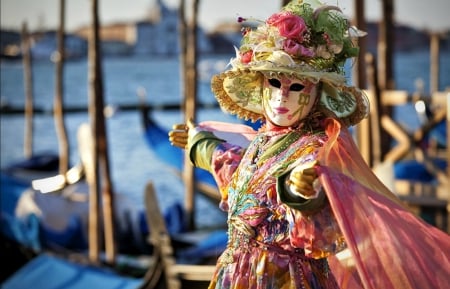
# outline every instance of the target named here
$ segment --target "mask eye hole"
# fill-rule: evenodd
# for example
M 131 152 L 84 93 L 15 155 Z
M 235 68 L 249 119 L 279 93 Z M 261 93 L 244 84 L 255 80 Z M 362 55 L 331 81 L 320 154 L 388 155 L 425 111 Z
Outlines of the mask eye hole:
M 278 79 L 272 78 L 273 79 L 269 79 L 268 81 L 270 85 L 274 87 L 279 88 L 281 87 L 281 83 Z
M 295 83 L 291 85 L 290 88 L 291 91 L 299 91 L 303 90 L 303 89 L 305 86 L 299 83 Z

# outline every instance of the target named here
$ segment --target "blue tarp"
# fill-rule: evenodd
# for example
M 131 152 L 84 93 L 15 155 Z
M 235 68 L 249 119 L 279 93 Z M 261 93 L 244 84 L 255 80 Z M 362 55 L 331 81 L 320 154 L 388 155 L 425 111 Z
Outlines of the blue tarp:
M 44 225 L 38 215 L 31 213 L 26 216 L 18 217 L 15 212 L 20 198 L 27 190 L 31 190 L 29 184 L 15 176 L 8 175 L 2 171 L 0 174 L 0 233 L 7 237 L 8 239 L 13 240 L 37 252 L 44 247 L 49 248 L 56 246 L 68 249 L 84 249 L 88 247 L 83 233 L 82 222 L 78 216 L 74 215 L 68 216 L 68 226 L 62 230 L 56 230 Z
M 39 239 L 39 220 L 34 214 L 30 215 L 25 219 L 20 219 L 15 216 L 15 210 L 19 199 L 25 190 L 29 188 L 29 184 L 25 183 L 25 182 L 1 172 L 0 175 L 0 233 L 8 238 L 24 245 L 36 251 L 41 250 L 41 243 Z
M 52 256 L 42 254 L 32 260 L 15 273 L 0 286 L 1 289 L 22 289 L 26 288 L 47 289 L 88 289 L 92 288 L 113 289 L 134 289 L 139 287 L 143 281 L 142 279 L 133 278 L 121 276 L 110 270 L 72 263 L 68 261 Z

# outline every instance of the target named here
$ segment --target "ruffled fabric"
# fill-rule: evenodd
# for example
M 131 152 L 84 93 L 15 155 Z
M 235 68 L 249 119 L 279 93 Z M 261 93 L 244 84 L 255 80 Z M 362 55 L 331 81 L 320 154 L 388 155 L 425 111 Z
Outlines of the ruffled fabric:
M 294 253 L 290 254 L 282 253 L 270 249 L 266 250 L 252 246 L 250 249 L 242 252 L 236 257 L 236 261 L 226 266 L 220 266 L 213 279 L 209 287 L 211 289 L 276 289 L 319 288 L 339 289 L 335 280 L 332 276 L 325 259 L 321 259 L 317 260 L 298 256 Z

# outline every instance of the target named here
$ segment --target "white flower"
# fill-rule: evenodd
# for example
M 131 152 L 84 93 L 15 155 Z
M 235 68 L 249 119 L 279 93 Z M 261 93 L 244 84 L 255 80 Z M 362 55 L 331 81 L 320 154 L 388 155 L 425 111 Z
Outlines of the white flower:
M 322 57 L 322 58 L 326 59 L 330 59 L 332 57 L 331 53 L 330 53 L 325 45 L 321 45 L 317 47 L 315 51 L 316 56 Z
M 287 66 L 295 65 L 295 61 L 292 59 L 290 55 L 283 51 L 273 51 L 273 53 L 266 59 L 269 61 L 278 64 L 276 65 Z
M 343 49 L 343 44 L 333 44 L 329 46 L 329 50 L 330 50 L 335 54 L 339 54 Z

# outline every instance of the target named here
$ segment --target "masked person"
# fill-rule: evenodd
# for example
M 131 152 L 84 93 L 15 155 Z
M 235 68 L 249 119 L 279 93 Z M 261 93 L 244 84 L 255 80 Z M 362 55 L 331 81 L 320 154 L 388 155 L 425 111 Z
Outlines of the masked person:
M 358 54 L 351 38 L 362 34 L 350 25 L 337 7 L 325 6 L 315 1 L 293 1 L 280 12 L 273 15 L 254 29 L 245 29 L 242 43 L 231 63 L 232 68 L 212 78 L 212 89 L 222 109 L 243 119 L 262 120 L 264 124 L 256 133 L 237 125 L 233 129 L 250 140 L 248 145 L 236 145 L 232 139 L 220 138 L 220 131 L 226 126 L 188 123 L 175 126 L 169 135 L 172 144 L 186 149 L 193 165 L 212 172 L 222 195 L 221 208 L 228 212 L 228 247 L 218 260 L 216 271 L 209 288 L 248 289 L 277 288 L 442 288 L 450 284 L 449 239 L 447 234 L 426 224 L 403 207 L 401 203 L 374 175 L 361 157 L 348 129 L 362 120 L 369 112 L 368 102 L 362 91 L 347 85 L 344 74 L 344 62 Z

